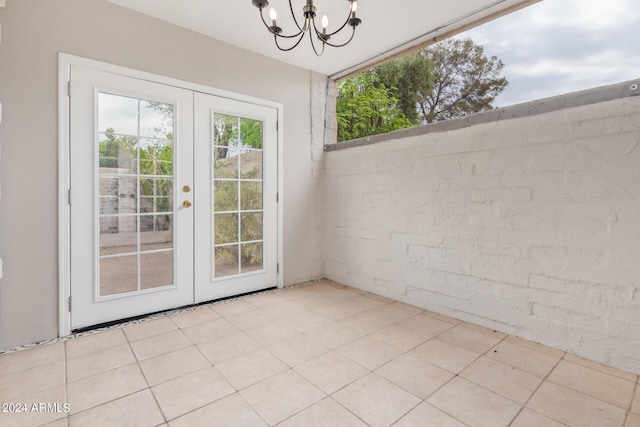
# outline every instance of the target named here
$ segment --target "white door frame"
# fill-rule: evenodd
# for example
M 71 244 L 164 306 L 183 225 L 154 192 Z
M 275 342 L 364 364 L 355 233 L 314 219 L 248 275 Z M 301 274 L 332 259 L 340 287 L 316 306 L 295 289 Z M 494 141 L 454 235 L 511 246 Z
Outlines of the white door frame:
M 71 65 L 75 65 L 185 89 L 277 109 L 279 129 L 283 122 L 283 108 L 282 104 L 185 81 L 137 70 L 59 52 L 58 77 L 58 234 L 59 303 L 59 337 L 71 334 L 71 320 L 69 306 L 71 291 L 70 275 L 71 270 L 70 241 L 70 207 L 69 203 L 70 189 L 70 114 L 69 91 L 74 89 L 69 86 Z M 277 164 L 278 175 L 277 190 L 280 195 L 277 211 L 278 220 L 277 243 L 277 255 L 280 270 L 277 276 L 277 285 L 280 289 L 283 285 L 283 207 L 283 150 L 284 140 L 282 131 L 277 131 L 277 149 L 278 153 Z

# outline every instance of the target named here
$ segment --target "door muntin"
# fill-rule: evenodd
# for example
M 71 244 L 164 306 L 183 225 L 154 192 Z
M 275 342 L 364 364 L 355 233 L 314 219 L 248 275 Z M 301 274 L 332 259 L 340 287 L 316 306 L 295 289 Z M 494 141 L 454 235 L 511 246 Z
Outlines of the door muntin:
M 262 120 L 215 112 L 212 112 L 212 144 L 213 220 L 211 277 L 213 281 L 227 277 L 259 271 L 263 271 L 263 246 L 264 242 L 263 203 L 264 186 L 263 173 L 264 166 L 263 135 L 264 122 Z
M 156 291 L 160 288 L 175 286 L 174 263 L 174 149 L 174 104 L 97 91 L 97 175 L 95 192 L 98 212 L 96 248 L 97 260 L 96 301 L 135 293 Z

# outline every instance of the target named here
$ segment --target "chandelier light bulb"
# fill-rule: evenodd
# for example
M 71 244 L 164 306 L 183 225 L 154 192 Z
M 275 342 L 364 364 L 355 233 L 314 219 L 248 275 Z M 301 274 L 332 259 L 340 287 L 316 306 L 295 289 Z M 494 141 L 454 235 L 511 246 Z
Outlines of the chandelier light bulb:
M 272 21 L 272 25 L 275 26 L 276 26 L 277 13 L 275 9 L 274 8 L 270 8 L 270 10 L 269 14 Z
M 327 15 L 323 15 L 323 16 L 321 21 L 323 30 L 326 34 L 326 32 L 328 25 L 328 19 Z
M 357 10 L 357 1 L 355 0 L 352 3 L 352 11 L 354 14 Z

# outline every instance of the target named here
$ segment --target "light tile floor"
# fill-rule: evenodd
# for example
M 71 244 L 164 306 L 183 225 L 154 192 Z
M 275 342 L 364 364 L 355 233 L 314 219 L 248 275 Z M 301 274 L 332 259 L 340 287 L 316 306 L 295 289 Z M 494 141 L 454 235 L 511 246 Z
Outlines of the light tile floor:
M 640 389 L 637 376 L 534 343 L 326 281 L 263 293 L 73 339 L 0 356 L 0 425 L 5 426 L 260 426 L 305 427 L 322 426 L 483 426 L 542 427 L 549 426 L 640 427 Z M 63 411 L 66 402 L 71 412 Z

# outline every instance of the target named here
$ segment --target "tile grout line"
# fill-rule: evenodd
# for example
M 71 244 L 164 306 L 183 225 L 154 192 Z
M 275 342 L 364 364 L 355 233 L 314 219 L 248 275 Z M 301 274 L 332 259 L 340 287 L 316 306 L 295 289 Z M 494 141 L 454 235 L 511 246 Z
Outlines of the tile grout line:
M 479 353 L 478 356 L 465 366 L 458 374 L 450 371 L 454 376 L 424 399 L 418 397 L 419 401 L 416 405 L 411 408 L 392 423 L 391 425 L 395 425 L 404 417 L 418 406 L 424 403 L 431 405 L 427 400 L 440 391 L 444 387 L 450 383 L 455 377 L 459 377 L 488 391 L 500 397 L 505 397 L 500 394 L 488 389 L 485 387 L 472 381 L 460 376 L 470 366 L 478 361 L 482 357 L 486 357 L 499 363 L 511 366 L 509 363 L 498 360 L 488 356 L 495 347 L 506 341 L 520 348 L 526 349 L 533 352 L 548 355 L 546 352 L 521 344 L 517 342 L 507 341 L 512 335 L 506 334 L 498 342 L 483 353 Z M 135 352 L 133 351 L 132 342 L 124 331 L 124 327 L 133 325 L 146 323 L 146 322 L 160 319 L 165 317 L 169 317 L 178 330 L 184 334 L 183 330 L 171 316 L 184 312 L 189 312 L 198 310 L 201 306 L 199 307 L 191 307 L 179 312 L 178 311 L 167 313 L 160 317 L 153 317 L 130 324 L 119 325 L 116 327 L 95 331 L 92 334 L 88 333 L 85 335 L 91 335 L 115 329 L 122 329 L 121 333 L 125 335 L 125 339 L 129 349 L 132 353 L 139 370 L 142 374 L 147 386 L 146 389 L 151 391 L 157 406 L 159 408 L 165 423 L 168 423 L 167 418 L 162 409 L 150 385 L 146 375 L 142 369 L 141 362 Z M 552 417 L 527 407 L 530 402 L 537 393 L 544 383 L 549 383 L 556 384 L 555 382 L 549 379 L 555 370 L 563 360 L 576 365 L 592 370 L 601 374 L 625 380 L 627 378 L 622 378 L 616 375 L 605 372 L 593 367 L 583 365 L 578 362 L 571 361 L 566 358 L 570 353 L 563 352 L 553 366 L 540 382 L 538 385 L 523 404 L 517 402 L 513 402 L 520 406 L 520 408 L 508 425 L 511 426 L 518 418 L 521 415 L 525 408 L 530 410 L 533 412 L 553 419 Z M 414 350 L 418 347 L 436 338 L 441 339 L 441 336 L 457 326 L 464 327 L 464 323 L 453 324 L 447 329 L 418 344 L 406 351 L 384 341 L 372 336 L 376 332 L 401 323 L 406 320 L 414 318 L 418 316 L 424 315 L 428 316 L 429 311 L 423 309 L 419 312 L 417 312 L 405 319 L 399 320 L 389 325 L 384 326 L 373 331 L 363 335 L 373 338 L 375 340 L 388 345 L 399 350 L 402 353 L 372 370 L 365 367 L 368 373 L 363 376 L 375 373 L 375 370 L 382 368 L 402 356 Z M 320 402 L 328 398 L 332 399 L 335 402 L 341 407 L 358 419 L 362 419 L 333 398 L 334 394 L 362 378 L 361 377 L 329 394 L 325 393 L 324 390 L 319 389 L 315 384 L 311 383 L 315 388 L 320 390 L 324 396 L 324 397 L 300 410 L 277 423 L 279 424 L 305 411 Z M 69 396 L 69 376 L 68 363 L 69 359 L 68 354 L 68 343 L 72 339 L 61 340 L 64 346 L 64 362 L 65 394 L 68 402 Z M 314 329 L 319 329 L 331 325 L 335 325 L 361 314 L 373 311 L 382 307 L 385 307 L 393 304 L 398 301 L 392 301 L 390 302 L 385 302 L 379 306 L 370 308 L 366 310 L 350 315 L 345 318 L 337 319 L 330 319 L 331 323 Z M 287 365 L 287 369 L 285 370 L 263 379 L 242 389 L 245 390 L 253 386 L 269 379 L 276 375 L 278 375 L 288 371 L 294 371 L 294 373 L 298 373 L 293 366 L 290 366 L 276 355 L 272 353 L 264 346 L 256 341 L 260 349 L 265 350 L 270 354 Z M 179 416 L 173 418 L 174 420 L 188 414 L 198 410 L 206 406 L 219 401 L 234 394 L 240 395 L 242 399 L 255 413 L 256 411 L 246 400 L 240 393 L 240 390 L 235 390 L 235 387 L 233 387 L 235 391 L 227 395 L 214 400 Z M 636 375 L 630 401 L 625 412 L 623 423 L 628 421 L 629 417 L 630 417 L 635 395 L 640 389 L 640 384 L 638 381 L 638 375 Z M 142 391 L 143 390 L 137 390 L 139 391 L 132 392 L 92 407 L 84 409 L 80 413 L 93 409 Z M 209 360 L 199 347 L 195 344 L 191 338 L 185 334 L 185 335 L 190 343 L 197 348 L 199 354 L 201 354 L 207 361 L 209 365 L 206 369 L 211 366 L 215 368 L 215 364 Z M 343 300 L 332 301 L 326 304 L 327 307 L 331 305 L 340 304 L 347 301 L 364 296 L 366 297 L 366 294 L 358 294 Z M 586 397 L 590 397 L 599 401 L 603 401 L 597 397 L 593 397 L 585 393 L 567 386 L 562 385 Z M 314 341 L 324 345 L 324 344 L 313 337 L 308 335 L 305 331 L 298 330 L 299 334 L 306 336 Z M 408 393 L 414 395 L 403 387 L 397 384 L 393 381 L 381 376 L 391 383 Z M 493 336 L 488 332 L 476 331 L 470 328 L 467 328 L 479 334 L 486 336 Z M 270 290 L 255 295 L 264 295 L 272 293 L 278 295 L 275 290 Z M 70 426 L 70 414 L 66 414 L 66 425 Z M 467 349 L 451 342 L 445 341 L 450 345 L 463 349 Z M 213 308 L 212 308 L 215 304 L 209 304 L 203 306 L 216 312 Z M 223 301 L 223 303 L 236 301 L 244 298 L 242 297 L 239 298 Z M 271 314 L 263 308 L 265 307 L 255 306 L 256 309 Z M 336 351 L 338 350 L 328 346 L 329 350 L 328 352 Z M 164 354 L 170 354 L 184 349 L 178 349 Z M 86 354 L 93 354 L 104 351 L 103 349 Z M 320 357 L 327 353 L 323 353 L 314 357 L 310 360 Z M 271 315 L 278 320 L 283 320 L 279 316 Z M 286 338 L 275 343 L 269 344 L 271 345 L 283 342 Z M 435 406 L 434 407 L 446 414 L 447 412 Z M 257 413 L 258 417 L 266 422 L 259 413 Z M 161 333 L 145 338 L 150 338 L 154 336 L 163 335 Z M 114 368 L 103 372 L 108 372 L 119 368 Z M 164 355 L 163 353 L 153 357 L 160 357 Z M 47 344 L 43 343 L 42 345 L 52 344 L 54 342 L 48 342 Z M 238 332 L 246 335 L 245 331 L 240 331 Z M 361 366 L 359 363 L 349 358 L 351 360 L 355 363 Z M 429 362 L 430 364 L 439 368 L 439 366 Z M 221 319 L 226 319 L 224 316 L 220 315 Z M 554 419 L 557 422 L 564 425 L 565 424 Z M 522 371 L 522 369 L 511 367 L 513 368 Z M 363 420 L 362 420 L 366 425 L 370 425 Z M 219 338 L 215 338 L 209 341 L 213 341 Z M 533 375 L 539 379 L 542 378 L 535 375 Z M 453 420 L 458 418 L 452 416 Z M 311 311 L 316 312 L 316 310 L 310 309 Z M 506 397 L 507 400 L 511 401 L 511 399 Z M 171 380 L 164 381 L 163 384 Z M 429 316 L 430 318 L 439 319 Z M 335 288 L 339 290 L 343 288 Z M 290 299 L 286 301 L 292 302 Z M 144 360 L 151 360 L 152 358 Z M 352 343 L 353 341 L 348 342 Z
M 613 374 L 608 373 L 592 367 L 588 366 L 566 359 L 565 356 L 570 353 L 565 352 L 565 353 L 559 362 L 563 361 L 571 365 L 574 365 L 587 370 L 593 371 L 598 374 L 608 376 L 620 381 L 624 381 L 629 382 L 634 386 L 634 391 L 637 384 L 637 382 L 629 380 Z M 602 399 L 601 398 L 588 393 L 582 390 L 579 390 L 569 385 L 554 381 L 550 379 L 548 381 L 554 384 L 568 389 L 574 392 L 606 404 L 616 408 L 624 410 L 626 415 L 627 409 L 624 408 L 614 403 L 609 402 Z M 634 395 L 632 390 L 631 399 L 631 403 L 632 405 Z
M 420 312 L 417 312 L 413 315 L 401 320 L 399 320 L 391 324 L 384 326 L 369 333 L 362 336 L 365 337 L 369 337 L 379 342 L 389 345 L 394 348 L 402 352 L 402 354 L 397 357 L 390 360 L 386 362 L 372 370 L 366 367 L 365 367 L 369 372 L 367 375 L 373 374 L 379 375 L 375 371 L 387 365 L 395 360 L 399 357 L 405 355 L 411 351 L 435 338 L 439 337 L 443 334 L 458 326 L 462 325 L 463 322 L 453 324 L 437 318 L 429 316 L 427 310 L 422 309 Z M 431 319 L 438 320 L 444 323 L 449 323 L 451 326 L 428 339 L 416 345 L 410 349 L 406 351 L 386 342 L 376 338 L 372 334 L 378 331 L 389 327 L 394 326 L 402 322 L 407 320 L 421 315 L 425 315 L 431 318 Z M 430 362 L 427 362 L 438 368 L 453 374 L 452 378 L 451 378 L 430 394 L 427 398 L 423 399 L 415 395 L 400 385 L 391 380 L 381 376 L 384 379 L 388 381 L 401 389 L 406 392 L 418 398 L 420 402 L 411 408 L 396 420 L 392 425 L 393 425 L 400 421 L 401 419 L 418 406 L 423 403 L 426 403 L 432 406 L 427 400 L 430 397 L 436 393 L 442 388 L 444 387 L 455 378 L 459 376 L 459 373 L 452 372 L 446 369 L 440 367 Z M 495 345 L 491 347 L 484 353 L 475 353 L 479 355 L 474 360 L 470 362 L 467 366 L 471 365 L 473 363 L 503 341 L 510 335 L 507 334 L 499 340 Z M 330 397 L 337 392 L 347 387 L 365 376 L 359 378 L 335 391 L 330 395 Z M 466 425 L 466 424 L 461 421 L 454 416 L 441 409 L 434 406 L 437 409 L 450 416 L 454 419 Z M 453 346 L 460 348 L 464 350 L 471 351 L 458 345 L 444 341 Z M 492 336 L 487 333 L 484 333 L 479 331 L 473 331 L 483 335 Z M 345 355 L 343 355 L 351 360 L 359 365 L 358 361 L 353 361 L 352 359 Z M 500 395 L 490 390 L 487 390 L 499 396 Z M 336 349 L 333 351 L 338 351 L 339 354 L 343 354 Z M 345 408 L 348 412 L 352 413 L 352 412 Z M 334 323 L 338 323 L 338 321 L 334 321 Z M 479 385 L 478 386 L 485 388 Z M 348 343 L 344 345 L 348 345 Z M 467 368 L 465 367 L 463 370 Z
M 631 400 L 628 406 L 623 422 L 623 426 L 626 426 L 628 420 L 632 410 L 633 406 L 634 399 L 637 393 L 640 393 L 640 386 L 638 383 L 638 378 L 636 378 L 636 380 L 634 390 L 631 396 Z
M 355 416 L 355 417 L 360 420 L 362 419 L 359 417 L 341 404 L 331 397 L 334 394 L 328 394 L 322 390 L 318 388 L 315 384 L 311 383 L 318 390 L 325 395 L 324 397 L 317 402 L 315 402 L 291 415 L 283 420 L 279 422 L 279 424 L 295 416 L 311 407 L 319 402 L 328 398 L 330 398 L 337 403 L 342 407 L 348 412 Z M 294 368 L 289 366 L 286 362 L 281 359 L 276 355 L 273 355 L 265 346 L 260 343 L 257 343 L 261 349 L 266 350 L 270 354 L 271 354 L 279 360 L 280 360 L 287 365 L 287 371 L 291 371 L 301 376 Z M 269 379 L 286 371 L 283 371 L 263 379 L 251 385 L 244 388 L 243 390 L 268 380 Z M 351 317 L 356 315 L 382 307 L 386 305 L 391 304 L 387 302 L 377 307 L 372 308 L 355 314 L 346 318 Z M 363 295 L 355 295 L 352 297 L 344 299 L 346 300 L 336 301 L 326 304 L 328 305 L 337 304 L 350 299 L 355 298 Z M 254 412 L 256 412 L 249 402 L 246 401 L 240 392 L 242 390 L 236 390 L 235 393 L 241 397 Z M 297 331 L 301 333 L 300 334 L 308 337 L 314 341 L 324 345 L 324 344 L 320 342 L 314 338 L 309 336 L 303 331 Z M 337 351 L 328 346 L 329 350 L 327 353 L 324 353 L 321 355 L 316 356 L 319 357 L 332 351 Z M 340 323 L 338 320 L 331 319 L 334 324 Z M 365 367 L 369 374 L 374 372 Z M 257 307 L 257 309 L 264 311 L 263 307 Z M 352 383 L 358 380 L 363 377 L 360 377 L 352 382 Z M 197 408 L 189 412 L 189 413 L 194 411 L 201 408 Z M 348 387 L 349 383 L 341 388 Z M 257 415 L 266 422 L 258 413 Z M 403 414 L 399 419 L 406 415 L 407 414 Z M 279 320 L 283 320 L 276 316 L 275 316 Z M 413 410 L 414 408 L 413 406 L 409 411 Z M 244 331 L 240 331 L 240 333 L 244 333 Z M 213 403 L 212 401 L 206 405 Z M 370 425 L 363 421 L 366 425 Z M 224 375 L 221 371 L 221 373 L 224 378 Z M 393 324 L 399 323 L 398 321 Z M 185 413 L 180 416 L 186 415 Z M 222 318 L 226 318 L 223 315 Z M 211 364 L 214 366 L 215 368 L 215 364 Z M 414 317 L 413 315 L 409 317 Z M 339 320 L 344 320 L 343 318 Z M 418 314 L 420 313 L 416 313 L 416 315 Z M 196 347 L 198 346 L 194 344 Z M 206 358 L 206 356 L 202 355 Z M 310 359 L 312 360 L 316 358 Z M 422 401 L 418 405 L 423 402 Z M 357 364 L 360 366 L 362 365 Z
M 513 423 L 527 406 L 532 398 L 535 396 L 538 391 L 547 380 L 557 367 L 564 358 L 565 352 L 562 357 L 558 358 L 558 359 L 554 365 L 540 383 L 531 394 L 524 404 L 522 404 L 520 409 L 518 412 L 508 425 L 510 427 Z M 540 414 L 542 415 L 564 425 L 564 423 L 549 416 L 545 414 Z
M 166 416 L 155 395 L 152 390 L 147 377 L 140 363 L 140 361 L 132 346 L 129 338 L 122 328 L 122 333 L 125 337 L 125 339 L 129 346 L 130 350 L 134 357 L 137 366 L 147 386 L 147 388 L 152 396 L 157 407 L 164 421 L 164 425 L 168 425 L 168 421 Z M 140 391 L 136 391 L 136 392 L 128 394 L 131 395 Z M 119 398 L 125 397 L 124 395 Z
M 438 410 L 446 414 L 454 419 L 464 425 L 469 425 L 445 410 L 434 405 L 427 401 L 429 399 L 450 383 L 456 378 L 461 378 L 467 381 L 465 378 L 460 377 L 460 374 L 469 366 L 474 363 L 496 346 L 506 339 L 508 335 L 499 340 L 500 341 L 483 353 L 475 353 L 479 355 L 457 373 L 448 370 L 428 362 L 437 367 L 453 374 L 453 376 L 434 391 L 422 401 L 432 406 Z M 461 324 L 457 324 L 426 341 L 427 342 L 435 338 L 437 338 L 441 335 Z M 474 352 L 452 343 L 445 341 L 449 344 L 474 353 Z M 478 386 L 488 391 L 488 392 L 496 394 L 498 396 L 502 397 L 502 396 L 479 385 Z
M 68 368 L 67 363 L 68 365 L 67 341 L 63 343 L 64 348 L 65 370 L 65 398 L 67 403 L 69 403 L 69 391 L 68 384 L 69 386 L 68 375 Z M 69 413 L 65 414 L 66 423 L 67 427 L 70 427 L 70 420 L 71 408 L 69 408 Z
M 268 425 L 266 422 L 255 410 L 240 394 L 240 393 L 224 374 L 224 373 L 218 370 L 213 362 L 211 362 L 194 341 L 185 333 L 186 337 L 209 364 L 209 366 L 196 371 L 190 373 L 196 372 L 207 369 L 211 367 L 214 368 L 231 387 L 234 390 L 233 393 L 220 397 L 212 401 L 192 409 L 178 416 L 171 419 L 172 421 L 185 416 L 201 409 L 205 407 L 220 401 L 231 396 L 236 395 L 245 401 L 250 408 L 255 413 Z M 226 317 L 216 312 L 220 317 L 228 322 Z M 181 327 L 174 321 L 174 323 L 178 326 L 178 330 L 180 330 L 184 333 Z M 176 378 L 165 381 L 159 384 L 164 384 L 175 379 Z M 206 321 L 189 326 L 194 326 L 200 324 L 207 323 Z M 204 342 L 214 341 L 219 338 L 213 338 L 214 339 Z M 238 330 L 239 333 L 243 333 L 243 331 Z M 169 425 L 169 420 L 165 422 Z M 238 298 L 239 300 L 243 298 Z M 175 351 L 180 351 L 179 349 Z M 259 343 L 256 344 L 260 345 Z M 155 399 L 155 393 L 154 396 Z M 220 338 L 224 337 L 219 337 Z
M 371 425 L 361 419 L 358 415 L 354 413 L 337 401 L 332 397 L 335 393 L 359 380 L 365 376 L 374 372 L 368 368 L 364 367 L 368 373 L 356 379 L 350 383 L 345 385 L 339 389 L 334 391 L 330 394 L 321 389 L 315 384 L 309 380 L 297 371 L 296 372 L 295 367 L 288 367 L 288 370 L 292 371 L 303 378 L 307 381 L 314 387 L 320 391 L 324 396 L 322 399 L 307 406 L 292 414 L 288 417 L 280 421 L 278 425 L 292 418 L 301 413 L 320 402 L 324 400 L 329 399 L 336 403 L 346 411 L 364 423 L 365 425 L 369 426 Z M 348 316 L 344 319 L 330 319 L 332 323 L 319 327 L 321 328 L 331 324 L 336 324 L 350 317 L 369 311 L 379 308 L 390 303 L 385 303 L 380 306 L 376 307 Z M 330 350 L 309 360 L 313 360 L 331 352 L 336 352 L 341 355 L 337 350 L 327 346 L 326 347 Z M 354 297 L 348 298 L 344 300 L 338 301 L 333 301 L 330 303 L 326 304 L 326 306 L 340 303 L 350 299 L 355 298 L 362 295 L 354 295 Z M 307 336 L 307 337 L 320 344 L 325 345 L 325 344 L 312 337 L 308 335 L 303 331 L 299 331 L 301 335 Z M 235 392 L 244 399 L 248 406 L 255 410 L 239 391 Z M 245 389 L 251 387 L 256 384 L 263 382 L 274 376 L 271 376 L 260 381 L 252 385 L 245 388 Z M 261 346 L 261 348 L 272 354 L 266 347 L 259 343 L 257 344 Z M 286 364 L 286 362 L 281 359 L 276 355 L 272 355 L 281 361 Z M 363 366 L 356 362 L 352 361 L 359 366 Z M 275 375 L 277 375 L 287 371 L 283 371 Z M 317 312 L 317 310 L 312 309 L 313 312 Z M 308 362 L 307 361 L 301 364 Z M 317 313 L 321 315 L 321 313 Z M 347 359 L 351 360 L 350 358 Z
M 637 381 L 638 375 L 632 372 L 628 371 L 608 365 L 592 360 L 587 359 L 575 354 L 567 352 L 564 352 L 563 359 L 568 363 L 572 364 L 595 371 L 601 374 L 607 375 L 619 379 L 634 383 L 634 385 Z M 593 366 L 589 366 L 589 364 L 581 363 L 581 360 L 570 360 L 565 357 L 567 356 L 573 356 L 591 363 L 602 366 L 609 369 L 620 371 L 624 373 L 634 375 L 637 379 L 632 380 L 616 374 L 615 373 L 611 373 Z
M 216 367 L 216 369 L 225 380 L 234 390 L 234 392 L 192 409 L 175 417 L 170 420 L 168 420 L 158 401 L 150 385 L 149 388 L 165 420 L 165 424 L 169 425 L 169 421 L 173 421 L 177 419 L 192 413 L 212 404 L 235 394 L 240 395 L 238 390 L 232 385 L 222 372 L 218 371 Z M 186 337 L 210 365 L 204 368 L 185 374 L 188 375 L 194 372 L 198 372 L 207 369 L 211 367 L 215 368 L 215 364 L 213 364 L 193 341 L 173 319 L 171 319 L 180 331 L 185 334 Z M 179 349 L 156 356 L 145 360 L 150 360 L 180 351 L 185 349 Z M 163 384 L 167 383 L 183 376 L 172 378 L 154 385 L 154 387 Z M 144 370 L 141 369 L 143 375 L 148 384 Z M 189 326 L 194 326 L 208 322 L 206 321 Z M 226 319 L 224 316 L 220 315 L 220 319 Z M 249 405 L 252 410 L 254 409 Z M 172 316 L 166 316 L 170 318 Z M 210 341 L 217 339 L 215 338 Z
M 264 422 L 266 426 L 270 426 L 271 424 L 259 414 L 257 410 L 250 404 L 240 392 L 241 391 L 237 390 L 236 389 L 235 394 L 242 400 L 258 417 L 260 419 Z

